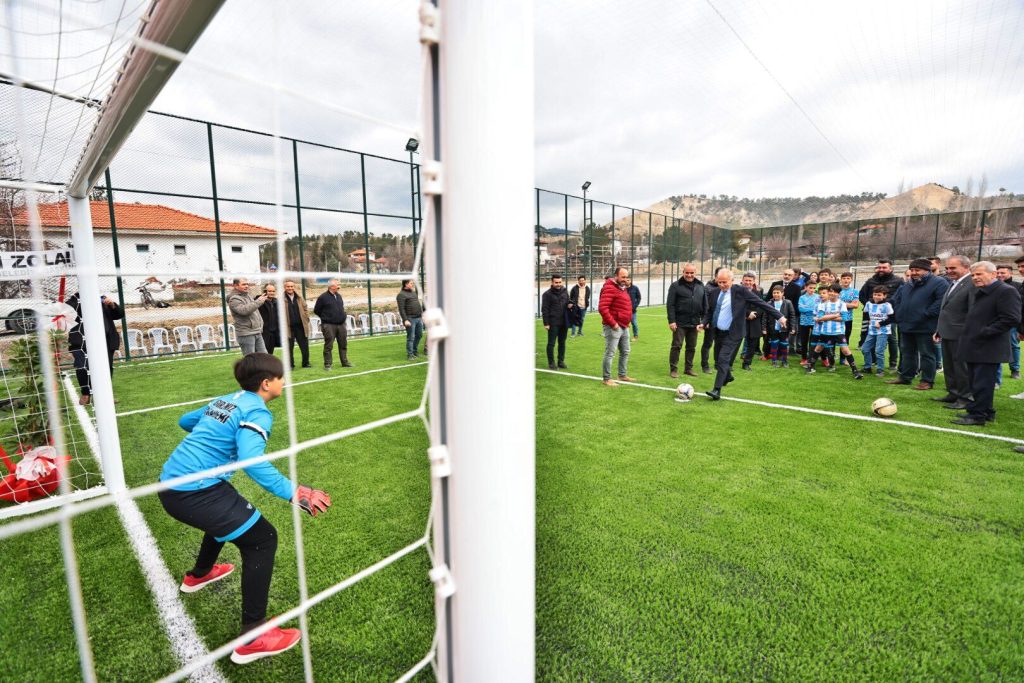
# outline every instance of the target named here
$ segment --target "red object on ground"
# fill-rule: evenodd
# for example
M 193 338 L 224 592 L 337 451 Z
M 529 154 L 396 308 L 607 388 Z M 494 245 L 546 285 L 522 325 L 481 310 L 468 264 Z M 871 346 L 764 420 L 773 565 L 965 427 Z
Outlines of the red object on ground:
M 18 479 L 14 466 L 4 449 L 0 445 L 0 457 L 10 473 L 0 480 L 0 500 L 17 503 L 21 503 L 49 496 L 58 488 L 60 481 L 59 477 L 60 469 L 59 464 L 66 464 L 71 459 L 66 456 L 61 457 L 59 463 L 49 458 L 37 457 L 55 466 L 47 474 L 34 480 Z M 20 447 L 19 454 L 24 452 Z

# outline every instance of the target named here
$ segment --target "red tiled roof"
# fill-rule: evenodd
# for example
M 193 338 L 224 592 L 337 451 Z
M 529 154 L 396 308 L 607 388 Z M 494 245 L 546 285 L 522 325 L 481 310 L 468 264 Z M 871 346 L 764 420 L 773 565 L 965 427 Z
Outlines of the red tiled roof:
M 118 229 L 178 232 L 216 233 L 216 227 L 213 219 L 159 205 L 114 202 L 116 224 Z M 67 202 L 39 204 L 40 221 L 44 228 L 69 227 Z M 227 234 L 276 235 L 276 230 L 247 223 L 221 221 L 220 232 Z M 93 228 L 110 230 L 109 210 L 107 201 L 90 201 Z M 14 219 L 15 225 L 28 225 L 27 214 L 24 208 L 15 213 Z

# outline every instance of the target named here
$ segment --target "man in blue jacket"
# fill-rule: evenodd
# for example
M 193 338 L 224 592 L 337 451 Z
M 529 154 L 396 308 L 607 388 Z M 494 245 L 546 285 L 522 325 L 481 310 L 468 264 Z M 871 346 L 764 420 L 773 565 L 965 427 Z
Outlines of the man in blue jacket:
M 932 275 L 930 260 L 923 258 L 912 260 L 909 268 L 911 279 L 900 287 L 891 300 L 900 334 L 900 358 L 899 377 L 886 382 L 890 384 L 910 385 L 917 374 L 921 372 L 921 381 L 912 388 L 919 390 L 930 390 L 934 386 L 937 364 L 933 337 L 937 328 L 940 309 L 949 284 L 946 279 Z

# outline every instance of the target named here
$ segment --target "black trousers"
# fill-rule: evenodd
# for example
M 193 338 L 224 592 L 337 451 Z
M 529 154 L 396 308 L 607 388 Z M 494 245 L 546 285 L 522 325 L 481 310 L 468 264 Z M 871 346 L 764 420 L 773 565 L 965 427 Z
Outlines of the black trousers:
M 702 369 L 710 367 L 709 357 L 712 347 L 715 341 L 715 329 L 705 329 L 701 349 L 701 361 Z
M 277 544 L 276 528 L 261 515 L 252 526 L 239 536 L 230 541 L 238 547 L 242 558 L 241 579 L 242 606 L 241 629 L 243 633 L 262 624 L 266 619 L 267 606 Z M 210 572 L 225 543 L 216 540 L 214 529 L 223 528 L 224 520 L 218 513 L 232 510 L 220 504 L 222 498 L 226 505 L 232 502 L 231 493 L 240 498 L 228 484 L 216 485 L 220 495 L 210 495 L 209 489 L 200 492 L 165 490 L 158 494 L 162 505 L 171 517 L 204 532 L 194 567 L 187 573 L 195 577 L 202 577 Z
M 91 382 L 89 365 L 88 360 L 88 354 L 84 345 L 82 348 L 71 350 L 76 377 L 82 396 L 91 396 Z M 108 365 L 111 377 L 113 374 L 113 357 L 117 349 L 108 345 L 107 350 Z
M 331 368 L 333 361 L 332 351 L 335 341 L 337 341 L 340 359 L 343 365 L 348 363 L 347 352 L 347 328 L 345 324 L 322 323 L 322 331 L 324 339 L 323 355 L 325 368 Z
M 807 360 L 811 349 L 810 340 L 810 336 L 813 329 L 813 324 L 801 325 L 798 331 L 798 337 L 799 341 L 798 345 L 800 350 L 802 360 Z
M 267 353 L 273 355 L 276 348 L 281 347 L 279 331 L 275 330 L 268 330 L 264 329 L 262 335 L 267 351 Z
M 733 379 L 731 369 L 744 338 L 730 336 L 728 331 L 716 329 L 712 333 L 714 340 L 714 356 L 715 368 L 717 372 L 714 389 L 719 390 Z
M 750 364 L 754 356 L 760 352 L 761 335 L 748 334 L 745 339 L 746 347 L 746 352 L 742 355 L 743 364 L 748 365 Z
M 970 376 L 967 363 L 957 359 L 959 352 L 959 340 L 943 338 L 942 343 L 943 375 L 948 395 L 954 396 L 957 400 L 968 401 L 972 400 Z
M 994 363 L 967 363 L 971 388 L 974 398 L 968 404 L 966 408 L 969 415 L 973 417 L 983 418 L 991 420 L 995 418 L 996 413 L 993 407 L 994 392 L 1000 364 Z
M 547 340 L 546 353 L 549 366 L 555 364 L 554 355 L 555 345 L 557 340 L 558 354 L 558 363 L 564 364 L 566 343 L 568 328 L 564 325 L 550 325 L 547 331 Z
M 294 348 L 297 343 L 300 349 L 303 367 L 309 367 L 309 349 L 308 340 L 303 327 L 291 327 L 291 333 L 289 337 L 289 342 L 288 355 L 290 367 L 294 367 Z
M 678 326 L 673 333 L 673 338 L 670 351 L 669 362 L 671 371 L 677 371 L 680 353 L 685 341 L 685 348 L 684 369 L 687 371 L 692 371 L 694 358 L 696 353 L 697 340 L 698 334 L 696 327 L 686 327 Z

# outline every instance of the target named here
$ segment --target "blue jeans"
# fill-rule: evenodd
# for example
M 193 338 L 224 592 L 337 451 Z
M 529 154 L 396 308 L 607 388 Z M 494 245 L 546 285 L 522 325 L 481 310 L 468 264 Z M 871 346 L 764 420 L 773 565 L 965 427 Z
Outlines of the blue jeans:
M 577 308 L 579 315 L 580 325 L 570 325 L 569 330 L 571 336 L 582 335 L 583 323 L 587 312 L 587 308 Z
M 870 371 L 873 363 L 878 370 L 885 370 L 885 355 L 888 343 L 889 334 L 869 332 L 864 341 L 862 348 L 864 359 L 864 369 Z
M 633 311 L 632 316 L 631 323 L 633 335 L 634 337 L 638 337 L 638 332 L 637 315 L 636 311 Z
M 407 321 L 411 324 L 406 328 L 407 336 L 406 347 L 408 356 L 413 356 L 418 355 L 418 349 L 424 330 L 424 325 L 421 317 L 410 317 Z
M 606 381 L 612 378 L 611 372 L 612 362 L 617 349 L 619 353 L 618 370 L 619 377 L 628 375 L 628 359 L 630 352 L 630 340 L 628 328 L 621 327 L 614 329 L 607 325 L 603 325 L 603 332 L 605 339 L 605 352 L 602 365 L 603 377 Z
M 1011 347 L 1011 359 L 1009 363 L 1011 372 L 1019 372 L 1020 368 L 1020 342 L 1018 338 L 1018 330 L 1015 328 L 1009 331 Z M 1002 364 L 1000 364 L 997 376 L 997 384 L 1002 382 L 1003 373 Z
M 900 378 L 909 383 L 920 372 L 922 382 L 933 384 L 935 380 L 936 370 L 935 345 L 930 332 L 910 332 L 900 331 L 899 341 L 901 358 L 900 363 Z

